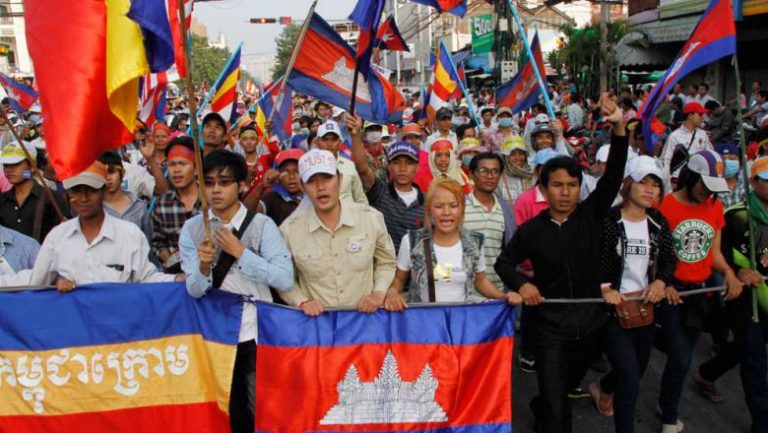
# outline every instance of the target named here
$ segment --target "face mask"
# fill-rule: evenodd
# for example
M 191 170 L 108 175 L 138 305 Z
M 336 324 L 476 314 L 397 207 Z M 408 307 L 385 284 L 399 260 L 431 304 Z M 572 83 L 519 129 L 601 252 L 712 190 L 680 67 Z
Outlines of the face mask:
M 463 165 L 468 166 L 466 167 L 470 166 L 470 164 L 473 158 L 473 155 L 463 155 L 462 157 L 462 161 Z
M 498 126 L 502 128 L 510 128 L 513 126 L 513 122 L 511 118 L 507 118 L 505 117 L 498 120 Z
M 304 137 L 308 137 L 310 133 L 310 130 L 307 128 L 301 128 L 300 130 L 300 134 L 304 136 Z
M 725 160 L 725 177 L 726 179 L 731 178 L 737 175 L 739 171 L 740 165 L 738 161 L 734 160 Z
M 465 117 L 459 116 L 454 116 L 452 119 L 452 124 L 457 125 L 462 125 L 466 123 L 467 123 L 467 119 Z
M 380 141 L 382 136 L 382 132 L 370 132 L 366 133 L 366 141 L 370 143 L 376 143 Z
M 300 128 L 300 124 L 299 122 L 296 122 L 292 123 L 292 129 L 295 130 L 299 130 Z

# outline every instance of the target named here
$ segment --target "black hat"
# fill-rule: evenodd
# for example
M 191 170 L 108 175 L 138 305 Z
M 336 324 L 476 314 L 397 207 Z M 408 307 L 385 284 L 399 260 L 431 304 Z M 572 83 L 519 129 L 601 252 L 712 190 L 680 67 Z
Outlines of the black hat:
M 446 108 L 440 108 L 436 113 L 436 119 L 439 120 L 447 119 L 451 119 L 453 115 L 452 114 L 450 110 Z
M 213 121 L 218 122 L 226 131 L 226 123 L 225 119 L 218 113 L 216 112 L 209 112 L 203 119 L 202 125 L 203 124 L 204 125 L 210 121 Z

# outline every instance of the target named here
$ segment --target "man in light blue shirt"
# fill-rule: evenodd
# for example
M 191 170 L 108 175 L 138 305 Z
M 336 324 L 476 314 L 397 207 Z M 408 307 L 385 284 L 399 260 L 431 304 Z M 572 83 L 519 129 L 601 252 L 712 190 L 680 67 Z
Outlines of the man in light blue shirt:
M 5 286 L 12 285 L 13 276 L 23 270 L 31 269 L 34 265 L 40 247 L 39 243 L 32 238 L 6 227 L 0 226 L 0 285 Z
M 248 210 L 238 199 L 239 190 L 244 190 L 247 170 L 244 157 L 225 150 L 214 150 L 203 159 L 204 191 L 211 206 L 209 217 L 211 222 L 213 243 L 206 242 L 203 215 L 199 214 L 185 222 L 180 235 L 179 245 L 182 265 L 188 293 L 195 298 L 201 297 L 214 288 L 242 295 L 252 300 L 272 302 L 272 297 L 269 287 L 285 292 L 290 291 L 294 280 L 293 265 L 290 253 L 275 223 L 265 215 Z M 256 336 L 256 308 L 251 302 L 244 303 L 230 399 L 230 420 L 233 433 L 252 433 L 254 424 L 254 404 Z

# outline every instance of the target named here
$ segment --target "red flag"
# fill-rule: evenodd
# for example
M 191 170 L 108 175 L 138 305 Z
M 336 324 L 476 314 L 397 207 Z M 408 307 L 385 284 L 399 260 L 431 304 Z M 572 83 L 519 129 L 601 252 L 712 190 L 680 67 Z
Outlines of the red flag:
M 175 60 L 177 68 L 180 78 L 186 78 L 186 65 L 184 60 L 183 47 L 183 40 L 179 20 L 179 4 L 178 0 L 168 0 L 168 8 L 169 20 L 174 44 Z M 190 29 L 193 6 L 193 0 L 184 0 L 186 21 L 185 25 L 187 29 Z
M 85 169 L 104 151 L 118 148 L 132 140 L 132 133 L 110 108 L 107 91 L 107 5 L 104 1 L 74 0 L 62 2 L 52 2 L 45 0 L 26 0 L 25 6 L 26 35 L 30 54 L 34 62 L 43 115 L 46 119 L 46 142 L 50 161 L 61 180 L 78 174 Z

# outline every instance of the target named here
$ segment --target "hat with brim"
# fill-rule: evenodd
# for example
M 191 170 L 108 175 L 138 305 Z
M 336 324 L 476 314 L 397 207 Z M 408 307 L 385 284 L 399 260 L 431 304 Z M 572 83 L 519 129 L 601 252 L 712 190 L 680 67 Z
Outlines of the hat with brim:
M 338 123 L 332 120 L 329 120 L 322 124 L 318 127 L 317 134 L 317 138 L 322 138 L 329 134 L 334 134 L 338 137 L 341 137 L 341 135 Z
M 634 182 L 641 182 L 646 176 L 651 175 L 656 176 L 659 180 L 663 179 L 661 170 L 658 166 L 653 158 L 646 155 L 635 157 L 629 164 L 628 171 L 628 176 L 631 177 Z
M 64 180 L 63 183 L 64 188 L 68 190 L 80 185 L 84 185 L 96 189 L 101 189 L 106 183 L 106 178 L 107 172 L 105 167 L 100 161 L 96 161 L 84 171 L 77 175 Z
M 507 114 L 512 117 L 514 115 L 513 114 L 512 110 L 508 107 L 500 107 L 497 111 L 496 113 L 497 117 L 503 114 Z
M 14 165 L 26 160 L 26 156 L 21 146 L 17 141 L 13 141 L 5 146 L 0 154 L 0 163 L 7 165 Z M 25 146 L 33 161 L 35 161 L 37 154 L 36 149 L 32 146 L 25 144 Z
M 451 119 L 453 116 L 451 112 L 451 111 L 446 108 L 440 108 L 436 113 L 436 119 L 439 120 Z
M 724 164 L 719 154 L 709 149 L 697 152 L 690 157 L 687 164 L 688 169 L 700 175 L 705 186 L 709 191 L 717 193 L 724 193 L 730 191 L 724 176 Z
M 321 174 L 336 175 L 338 170 L 338 164 L 336 159 L 331 152 L 325 150 L 313 149 L 303 155 L 299 160 L 298 166 L 300 175 L 302 182 L 307 183 L 315 174 Z
M 406 142 L 400 141 L 392 144 L 389 148 L 387 152 L 387 157 L 388 161 L 392 161 L 396 158 L 400 156 L 405 156 L 417 162 L 419 161 L 419 151 L 418 147 L 412 144 Z
M 214 121 L 218 123 L 225 129 L 226 129 L 226 122 L 225 120 L 219 113 L 215 112 L 211 112 L 207 114 L 204 116 L 202 123 L 204 125 L 211 121 Z
M 422 133 L 421 127 L 417 124 L 413 123 L 409 123 L 404 126 L 401 130 L 401 137 L 406 137 L 411 135 L 421 137 Z

